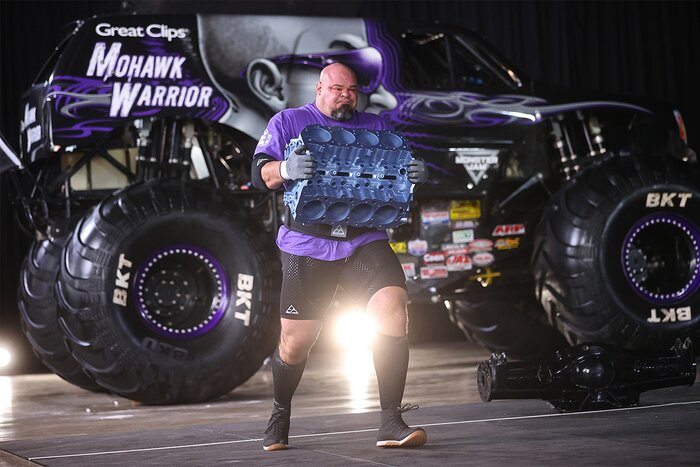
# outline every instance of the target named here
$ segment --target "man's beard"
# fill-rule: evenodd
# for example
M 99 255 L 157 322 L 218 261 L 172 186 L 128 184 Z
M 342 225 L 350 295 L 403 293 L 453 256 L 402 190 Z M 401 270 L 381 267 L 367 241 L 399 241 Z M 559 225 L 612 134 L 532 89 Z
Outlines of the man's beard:
M 348 121 L 353 116 L 354 112 L 354 108 L 349 104 L 343 104 L 338 108 L 333 110 L 330 117 L 338 121 Z

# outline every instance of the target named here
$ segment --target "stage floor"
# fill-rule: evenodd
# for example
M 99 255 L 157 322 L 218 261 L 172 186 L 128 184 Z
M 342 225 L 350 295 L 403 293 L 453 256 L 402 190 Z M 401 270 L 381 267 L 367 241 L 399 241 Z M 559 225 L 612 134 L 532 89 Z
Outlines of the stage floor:
M 249 381 L 226 396 L 210 403 L 172 406 L 144 406 L 108 394 L 85 391 L 49 374 L 0 377 L 0 465 L 95 466 L 153 465 L 182 466 L 240 465 L 393 466 L 418 465 L 697 465 L 700 454 L 700 386 L 667 388 L 642 393 L 640 407 L 561 414 L 541 400 L 511 400 L 482 403 L 478 395 L 475 376 L 477 363 L 488 358 L 488 352 L 469 343 L 456 341 L 442 344 L 422 344 L 411 347 L 411 361 L 404 401 L 420 405 L 420 409 L 403 415 L 408 424 L 424 426 L 429 438 L 425 447 L 409 449 L 382 449 L 374 446 L 378 417 L 378 398 L 370 351 L 345 352 L 328 348 L 313 351 L 294 400 L 289 451 L 263 452 L 261 442 L 271 408 L 272 392 L 271 371 L 265 366 Z

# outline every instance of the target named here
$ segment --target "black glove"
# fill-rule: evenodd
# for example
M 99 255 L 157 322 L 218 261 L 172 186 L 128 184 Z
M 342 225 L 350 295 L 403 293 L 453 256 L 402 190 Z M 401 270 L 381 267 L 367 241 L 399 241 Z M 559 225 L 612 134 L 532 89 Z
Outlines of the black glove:
M 427 180 L 428 176 L 428 172 L 424 162 L 419 159 L 412 159 L 408 164 L 407 168 L 407 172 L 408 178 L 410 182 L 415 184 L 419 183 L 423 183 Z
M 310 154 L 305 153 L 306 149 L 306 146 L 301 146 L 294 151 L 280 166 L 280 173 L 285 180 L 300 180 L 311 179 L 315 172 L 315 158 Z

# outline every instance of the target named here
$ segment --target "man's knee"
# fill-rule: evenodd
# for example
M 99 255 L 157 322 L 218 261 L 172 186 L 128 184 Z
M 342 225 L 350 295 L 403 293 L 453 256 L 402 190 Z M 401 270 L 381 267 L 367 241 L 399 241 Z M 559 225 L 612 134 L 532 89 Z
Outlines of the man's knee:
M 392 336 L 401 336 L 406 334 L 408 319 L 406 308 L 407 306 L 407 295 L 405 289 L 398 287 L 385 287 L 374 294 L 368 304 L 368 310 L 375 320 L 380 333 Z
M 315 321 L 299 320 L 287 320 L 283 319 L 280 336 L 279 349 L 280 358 L 287 364 L 294 365 L 302 362 L 306 359 L 311 348 L 317 339 L 321 324 Z

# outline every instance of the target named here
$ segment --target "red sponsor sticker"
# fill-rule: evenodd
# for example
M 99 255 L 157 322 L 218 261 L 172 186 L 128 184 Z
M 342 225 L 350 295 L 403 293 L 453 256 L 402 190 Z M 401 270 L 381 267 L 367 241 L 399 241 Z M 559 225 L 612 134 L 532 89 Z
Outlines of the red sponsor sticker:
M 413 278 L 416 274 L 416 270 L 415 263 L 401 263 L 404 273 L 407 278 Z
M 465 254 L 459 254 L 455 255 L 450 255 L 447 259 L 446 264 L 448 271 L 457 271 L 472 270 L 472 265 L 471 258 Z
M 514 235 L 524 235 L 526 231 L 525 225 L 521 223 L 517 224 L 497 225 L 494 229 L 492 235 L 498 237 Z
M 446 266 L 432 265 L 434 266 L 426 266 L 420 268 L 420 275 L 421 279 L 432 279 L 447 278 L 449 274 Z

